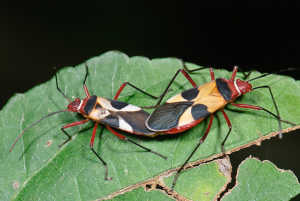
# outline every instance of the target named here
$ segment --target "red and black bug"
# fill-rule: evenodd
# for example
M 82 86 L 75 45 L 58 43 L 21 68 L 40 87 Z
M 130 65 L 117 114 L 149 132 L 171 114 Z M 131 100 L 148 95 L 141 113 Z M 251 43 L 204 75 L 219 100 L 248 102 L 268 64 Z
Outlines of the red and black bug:
M 257 110 L 263 110 L 277 119 L 279 126 L 279 131 L 282 131 L 281 121 L 292 125 L 296 124 L 281 119 L 277 105 L 270 87 L 266 85 L 264 86 L 253 87 L 249 82 L 270 75 L 270 72 L 246 81 L 235 79 L 238 68 L 235 66 L 230 79 L 220 78 L 215 79 L 214 73 L 212 67 L 210 70 L 211 81 L 202 85 L 198 86 L 196 84 L 188 74 L 186 71 L 191 72 L 203 69 L 201 68 L 190 70 L 184 65 L 184 69 L 178 70 L 172 79 L 159 100 L 155 106 L 156 108 L 147 119 L 145 123 L 149 130 L 163 134 L 174 134 L 183 132 L 195 126 L 201 122 L 206 118 L 209 117 L 209 122 L 206 131 L 181 167 L 180 167 L 175 176 L 172 186 L 173 189 L 180 173 L 196 151 L 205 140 L 210 130 L 213 120 L 215 112 L 220 110 L 222 113 L 225 119 L 229 129 L 224 139 L 221 144 L 221 151 L 225 154 L 224 146 L 232 129 L 231 123 L 223 108 L 228 104 L 231 104 L 239 108 L 245 108 Z M 237 104 L 233 102 L 240 96 L 257 89 L 263 89 L 263 88 L 267 89 L 271 97 L 273 103 L 276 110 L 276 114 L 260 106 L 245 104 Z M 179 73 L 180 71 L 189 81 L 192 84 L 193 88 L 184 91 L 179 94 L 174 96 L 167 100 L 164 104 L 160 105 L 161 101 L 171 85 Z
M 108 169 L 107 164 L 94 149 L 94 140 L 98 124 L 104 125 L 102 127 L 101 133 L 103 132 L 104 126 L 112 133 L 122 140 L 125 140 L 132 143 L 149 152 L 151 152 L 165 159 L 168 159 L 161 154 L 137 143 L 114 130 L 116 129 L 137 135 L 152 136 L 157 134 L 145 127 L 145 120 L 149 117 L 149 113 L 134 105 L 123 102 L 117 100 L 124 87 L 128 85 L 148 96 L 152 98 L 158 98 L 140 89 L 128 82 L 123 83 L 117 92 L 113 100 L 107 99 L 102 97 L 98 97 L 94 95 L 91 96 L 87 87 L 86 82 L 88 75 L 88 68 L 86 64 L 86 74 L 83 83 L 83 87 L 87 98 L 82 99 L 76 98 L 73 102 L 68 98 L 58 86 L 58 82 L 57 75 L 55 75 L 57 89 L 69 102 L 67 109 L 62 110 L 50 113 L 27 127 L 20 133 L 11 147 L 10 150 L 11 152 L 17 142 L 27 130 L 34 126 L 44 119 L 61 112 L 75 112 L 81 114 L 85 119 L 80 121 L 74 122 L 66 125 L 61 128 L 62 132 L 69 138 L 60 145 L 60 146 L 71 140 L 71 136 L 65 129 L 86 123 L 91 120 L 95 122 L 90 143 L 90 147 L 93 152 L 105 167 L 105 179 L 108 180 Z

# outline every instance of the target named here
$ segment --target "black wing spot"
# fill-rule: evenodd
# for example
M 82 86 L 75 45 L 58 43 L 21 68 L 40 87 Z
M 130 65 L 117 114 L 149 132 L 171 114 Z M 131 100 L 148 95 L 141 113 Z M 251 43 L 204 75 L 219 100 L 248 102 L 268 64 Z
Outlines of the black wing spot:
M 119 120 L 117 116 L 109 115 L 103 119 L 102 118 L 100 122 L 104 124 L 115 128 L 119 128 Z
M 203 104 L 199 104 L 192 106 L 191 113 L 194 119 L 194 120 L 198 120 L 198 119 L 207 117 L 210 113 L 207 110 L 207 106 Z
M 194 103 L 192 102 L 177 102 L 173 103 L 167 103 L 157 108 L 150 116 L 150 117 L 147 122 L 148 127 L 156 131 L 168 130 L 172 128 L 175 128 L 178 124 L 179 119 L 181 116 L 186 110 L 189 107 Z
M 130 125 L 133 130 L 134 133 L 137 134 L 148 135 L 152 135 L 155 133 L 147 128 L 145 125 L 145 122 L 150 114 L 143 110 L 138 110 L 140 111 L 128 112 L 116 112 L 116 115 L 119 115 L 125 121 Z
M 90 97 L 87 101 L 85 106 L 84 109 L 85 114 L 87 115 L 91 112 L 95 105 L 97 98 L 97 96 L 93 95 L 94 96 L 90 96 Z
M 127 103 L 115 100 L 111 100 L 111 106 L 115 108 L 116 109 L 120 110 L 128 105 Z
M 227 101 L 231 100 L 231 97 L 232 93 L 229 87 L 227 82 L 221 78 L 217 78 L 219 79 L 216 79 L 216 84 L 219 91 L 225 100 Z
M 197 96 L 199 93 L 199 92 L 198 88 L 192 88 L 190 89 L 189 89 L 181 93 L 181 94 L 183 98 L 190 101 L 197 97 Z
M 95 107 L 95 109 L 101 109 L 103 107 L 101 105 L 97 103 Z

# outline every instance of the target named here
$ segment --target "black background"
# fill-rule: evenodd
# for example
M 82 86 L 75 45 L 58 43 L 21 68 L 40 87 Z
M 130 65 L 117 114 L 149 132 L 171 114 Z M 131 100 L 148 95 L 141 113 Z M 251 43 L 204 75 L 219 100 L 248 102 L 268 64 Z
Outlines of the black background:
M 236 64 L 245 69 L 250 68 L 266 72 L 272 72 L 278 69 L 300 66 L 300 39 L 298 10 L 288 10 L 283 8 L 295 8 L 299 5 L 292 4 L 287 1 L 275 3 L 271 1 L 245 1 L 238 3 L 231 1 L 225 1 L 221 4 L 217 4 L 217 1 L 210 1 L 205 4 L 199 4 L 171 2 L 162 3 L 135 1 L 98 2 L 97 4 L 83 2 L 66 4 L 41 2 L 36 4 L 19 4 L 15 6 L 2 5 L 0 9 L 0 21 L 1 25 L 0 40 L 1 62 L 0 72 L 1 76 L 0 85 L 1 93 L 0 108 L 2 108 L 11 96 L 16 93 L 23 93 L 34 86 L 50 79 L 54 73 L 53 66 L 60 67 L 82 63 L 87 59 L 109 50 L 119 50 L 131 56 L 142 55 L 150 58 L 177 57 L 201 65 L 211 65 L 217 68 L 225 68 L 230 69 Z M 232 155 L 237 165 L 241 159 L 251 154 L 260 158 L 271 160 L 280 168 L 291 169 L 300 177 L 299 151 L 300 139 L 300 132 L 284 136 L 283 141 L 276 138 L 263 143 L 261 147 L 255 146 Z M 289 73 L 299 80 L 300 76 L 299 72 Z

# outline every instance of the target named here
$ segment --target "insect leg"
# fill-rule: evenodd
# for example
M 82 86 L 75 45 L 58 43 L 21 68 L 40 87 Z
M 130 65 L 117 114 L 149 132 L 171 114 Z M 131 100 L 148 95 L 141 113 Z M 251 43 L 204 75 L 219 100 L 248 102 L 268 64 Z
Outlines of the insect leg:
M 207 128 L 204 134 L 195 147 L 189 156 L 183 164 L 176 173 L 176 174 L 172 183 L 172 187 L 170 188 L 174 189 L 175 185 L 180 173 L 184 168 L 184 167 L 188 162 L 197 150 L 199 147 L 205 140 L 209 132 L 214 118 L 213 114 L 211 114 L 210 117 L 209 123 Z
M 183 66 L 186 72 L 187 71 L 189 73 L 190 73 L 201 70 L 206 68 L 208 67 L 201 67 L 194 69 L 188 69 L 188 68 L 183 61 L 182 64 L 183 62 Z
M 208 67 L 201 67 L 194 69 L 191 70 L 187 68 L 188 67 L 184 64 L 186 63 L 183 63 L 184 69 L 186 71 L 189 73 L 190 73 L 201 70 L 206 68 Z M 211 79 L 212 81 L 215 80 L 214 71 L 213 73 L 213 68 L 211 67 L 209 68 L 210 72 Z
M 120 94 L 124 88 L 124 87 L 128 85 L 129 86 L 130 86 L 140 92 L 154 99 L 155 99 L 159 98 L 155 96 L 150 94 L 147 92 L 137 87 L 129 82 L 124 82 L 119 89 L 116 94 L 114 98 L 114 100 L 117 100 Z
M 280 117 L 268 110 L 260 106 L 256 106 L 247 104 L 242 104 L 230 103 L 234 106 L 241 108 L 245 108 L 257 110 L 262 110 L 270 114 L 280 121 L 291 125 L 295 126 L 298 125 L 294 123 L 286 120 L 280 119 Z
M 188 74 L 184 69 L 179 69 L 175 74 L 164 91 L 163 92 L 159 97 L 152 95 L 139 88 L 128 82 L 124 82 L 119 89 L 116 94 L 114 98 L 115 101 L 119 96 L 121 92 L 124 88 L 127 84 L 128 85 L 144 94 L 150 96 L 150 97 L 155 99 L 160 98 L 156 105 L 154 106 L 146 107 L 149 108 L 153 108 L 158 106 L 166 94 L 168 92 L 169 88 L 174 81 L 177 76 L 179 73 L 180 72 L 186 77 L 193 86 L 193 87 L 197 87 L 197 85 Z M 186 65 L 184 64 L 183 64 L 184 66 Z
M 128 82 L 124 82 L 119 89 L 116 94 L 114 98 L 115 101 L 119 96 L 121 92 L 124 88 L 127 84 L 128 85 L 142 93 L 152 98 L 156 99 L 160 97 L 160 99 L 156 105 L 156 106 L 160 104 L 161 101 L 169 89 L 169 88 L 174 81 L 177 76 L 179 73 L 180 72 L 186 77 L 193 86 L 193 87 L 197 87 L 197 85 L 188 74 L 185 70 L 184 71 L 185 68 L 188 72 L 192 72 L 200 69 L 194 69 L 190 71 L 182 61 L 184 68 L 184 69 L 183 69 L 179 69 L 175 74 L 166 88 L 162 94 L 158 97 L 150 94 L 132 84 Z M 201 69 L 202 69 L 206 67 L 202 67 Z M 155 107 L 154 105 L 153 107 Z
M 225 150 L 224 146 L 226 141 L 229 136 L 230 132 L 231 134 L 232 127 L 231 123 L 227 115 L 224 110 L 223 108 L 221 111 L 224 117 L 229 128 L 228 132 L 227 132 L 226 136 L 223 141 L 221 145 L 221 149 L 223 154 L 225 154 Z
M 188 72 L 192 72 L 203 69 L 206 67 L 202 67 L 198 69 L 189 70 L 183 62 L 183 65 L 184 69 L 179 69 L 175 74 L 163 92 L 159 97 L 152 95 L 147 92 L 146 92 L 143 90 L 128 82 L 124 82 L 119 89 L 116 94 L 114 98 L 114 100 L 118 99 L 119 96 L 122 91 L 126 85 L 128 85 L 142 93 L 155 99 L 159 98 L 158 102 L 153 106 L 145 106 L 142 108 L 155 108 L 160 104 L 162 100 L 169 90 L 170 87 L 179 73 L 180 72 L 183 74 L 192 85 L 193 87 L 197 87 L 197 85 L 185 70 L 185 68 Z
M 106 126 L 106 127 L 112 134 L 116 135 L 119 139 L 124 140 L 125 140 L 134 144 L 140 147 L 149 152 L 151 152 L 165 159 L 167 159 L 167 157 L 150 149 L 139 144 L 130 139 L 125 137 L 125 136 L 120 134 L 114 130 L 109 126 Z M 114 100 L 117 100 L 121 92 L 127 84 L 130 86 L 131 86 L 141 92 L 147 95 L 152 96 L 152 95 L 136 87 L 128 82 L 126 82 L 122 84 L 120 88 L 117 92 L 114 98 Z M 155 98 L 157 98 L 156 96 Z
M 213 68 L 209 68 L 210 72 L 211 80 L 214 81 L 215 80 L 214 71 L 213 73 Z
M 281 122 L 283 122 L 291 125 L 296 126 L 296 124 L 292 122 L 286 120 L 282 120 L 280 116 L 275 114 L 272 112 L 260 106 L 257 106 L 245 104 L 242 104 L 230 103 L 234 106 L 241 108 L 245 108 L 257 110 L 262 110 L 268 113 L 273 116 L 278 120 L 280 124 L 278 125 L 280 125 L 279 130 L 281 135 Z
M 267 88 L 269 92 L 272 99 L 273 104 L 276 110 L 277 115 L 278 119 L 279 130 L 280 132 L 279 136 L 281 139 L 282 135 L 281 132 L 282 128 L 281 121 L 280 122 L 281 118 L 279 112 L 278 107 L 277 105 L 274 97 L 270 87 L 266 85 L 267 86 L 264 86 L 254 87 L 253 90 L 263 88 Z
M 95 150 L 94 147 L 94 141 L 96 132 L 98 125 L 98 123 L 95 123 L 95 127 L 94 125 L 92 136 L 90 142 L 90 147 L 92 151 L 102 163 L 105 168 L 105 180 L 110 180 L 113 178 L 108 177 L 108 169 L 107 164 L 99 155 Z
M 233 82 L 235 80 L 236 74 L 238 70 L 238 68 L 239 67 L 235 66 L 234 67 L 231 78 L 229 79 Z
M 197 85 L 189 75 L 184 69 L 179 69 L 175 74 L 163 92 L 160 96 L 160 97 L 157 103 L 153 106 L 145 106 L 142 108 L 155 108 L 159 106 L 162 100 L 166 94 L 169 90 L 170 86 L 171 86 L 175 79 L 178 75 L 181 72 L 192 85 L 195 89 L 197 86 Z M 185 66 L 184 63 L 183 65 Z
M 73 122 L 62 127 L 61 130 L 61 131 L 69 138 L 63 142 L 63 143 L 58 146 L 60 147 L 64 145 L 64 144 L 71 140 L 72 137 L 64 130 L 67 128 L 72 127 L 83 124 L 89 121 L 89 119 L 83 119 L 85 120 L 74 122 Z
M 157 155 L 166 160 L 167 158 L 167 157 L 163 155 L 148 148 L 139 144 L 128 138 L 123 135 L 120 134 L 113 129 L 111 127 L 106 125 L 106 127 L 112 134 L 116 135 L 119 139 L 124 140 L 125 140 L 132 143 L 133 144 L 134 144 L 147 151 Z

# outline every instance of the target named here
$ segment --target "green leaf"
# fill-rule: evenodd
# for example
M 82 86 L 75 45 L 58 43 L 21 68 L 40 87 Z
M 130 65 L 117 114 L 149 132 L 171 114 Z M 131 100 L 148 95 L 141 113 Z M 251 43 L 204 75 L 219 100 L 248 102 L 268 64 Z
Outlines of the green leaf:
M 92 123 L 67 129 L 74 137 L 71 141 L 61 148 L 57 148 L 66 138 L 59 129 L 64 125 L 82 119 L 78 115 L 67 113 L 62 113 L 44 120 L 34 127 L 27 131 L 11 153 L 7 152 L 17 136 L 24 128 L 48 113 L 66 108 L 68 103 L 56 89 L 54 78 L 44 84 L 35 87 L 24 94 L 18 94 L 11 98 L 7 104 L 0 112 L 0 200 L 96 200 L 107 196 L 124 188 L 144 181 L 160 174 L 164 174 L 171 169 L 181 165 L 201 137 L 207 125 L 205 121 L 188 131 L 181 134 L 150 139 L 128 134 L 130 138 L 168 157 L 166 161 L 133 145 L 120 140 L 106 130 L 99 141 L 98 137 L 95 142 L 96 150 L 108 164 L 109 170 L 109 176 L 113 177 L 113 181 L 104 181 L 104 168 L 89 148 Z M 112 99 L 123 82 L 128 81 L 155 95 L 159 95 L 166 86 L 176 71 L 182 67 L 180 59 L 170 58 L 150 60 L 144 57 L 129 57 L 122 53 L 114 51 L 103 54 L 87 61 L 90 74 L 87 81 L 87 86 L 92 94 Z M 226 143 L 225 148 L 228 153 L 234 149 L 254 143 L 259 138 L 279 129 L 277 121 L 273 118 L 261 111 L 248 111 L 240 109 L 226 110 L 233 126 L 231 135 Z M 292 121 L 296 123 L 300 123 L 300 110 L 296 110 L 300 103 L 299 82 L 284 76 L 273 75 L 253 82 L 253 86 L 267 85 L 271 86 L 283 119 Z M 221 114 L 217 113 L 210 134 L 190 161 L 205 161 L 217 157 L 220 152 L 220 145 L 228 129 L 226 123 Z M 75 67 L 68 67 L 58 72 L 59 84 L 68 97 L 85 97 L 82 85 L 85 72 L 84 63 Z M 270 97 L 265 89 L 261 89 L 242 96 L 237 102 L 260 105 L 274 111 Z M 156 101 L 128 87 L 122 93 L 119 99 L 140 106 L 153 105 Z M 191 88 L 190 84 L 181 74 L 166 96 L 169 97 L 185 89 Z M 201 84 L 210 81 L 209 70 L 205 69 L 191 75 L 197 84 Z M 216 77 L 230 77 L 231 73 L 223 70 L 215 70 Z M 189 64 L 190 69 L 197 65 Z M 285 129 L 290 125 L 283 124 Z M 255 72 L 253 77 L 260 73 Z
M 289 200 L 300 193 L 300 185 L 295 175 L 290 171 L 286 171 L 278 169 L 274 164 L 269 161 L 264 161 L 262 162 L 257 159 L 253 158 L 248 158 L 240 164 L 238 171 L 237 182 L 235 186 L 223 197 L 222 201 L 249 200 L 263 201 L 284 200 Z
M 231 165 L 229 159 L 219 159 L 208 163 L 199 165 L 198 167 L 192 168 L 187 171 L 183 172 L 178 179 L 177 183 L 178 183 L 175 187 L 175 191 L 186 198 L 192 200 L 198 200 L 205 201 L 216 200 L 222 192 L 226 189 L 226 185 L 231 181 Z M 173 182 L 174 176 L 165 179 L 168 186 L 171 186 L 172 182 Z

